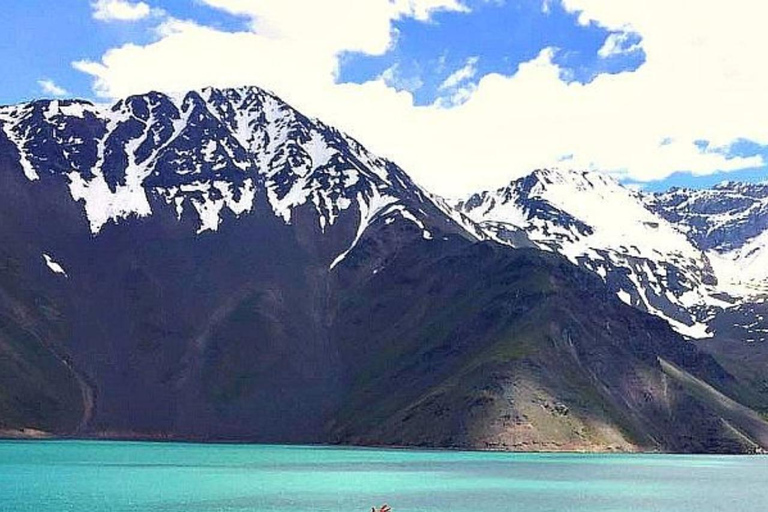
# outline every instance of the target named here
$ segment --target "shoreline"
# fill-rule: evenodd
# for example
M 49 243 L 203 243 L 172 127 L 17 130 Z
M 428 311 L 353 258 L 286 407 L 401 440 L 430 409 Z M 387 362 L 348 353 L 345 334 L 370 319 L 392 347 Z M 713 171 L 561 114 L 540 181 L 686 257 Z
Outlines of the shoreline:
M 741 457 L 768 456 L 766 452 L 744 453 L 689 452 L 668 452 L 656 450 L 637 450 L 633 451 L 611 450 L 521 450 L 485 449 L 466 447 L 437 447 L 394 445 L 363 445 L 349 444 L 256 442 L 258 441 L 178 438 L 168 436 L 110 435 L 80 436 L 62 436 L 32 429 L 10 430 L 0 430 L 0 443 L 7 442 L 88 442 L 151 444 L 215 446 L 248 446 L 327 449 L 341 449 L 369 451 L 445 452 L 483 454 L 556 455 L 619 456 L 698 456 Z

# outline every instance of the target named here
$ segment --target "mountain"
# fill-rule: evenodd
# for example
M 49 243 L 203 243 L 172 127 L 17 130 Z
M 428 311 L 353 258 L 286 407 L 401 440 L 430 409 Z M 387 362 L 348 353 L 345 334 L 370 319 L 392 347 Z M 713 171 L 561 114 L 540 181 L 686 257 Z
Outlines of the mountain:
M 600 276 L 611 290 L 626 303 L 666 319 L 679 333 L 696 338 L 708 336 L 706 321 L 713 307 L 725 307 L 729 304 L 720 297 L 715 272 L 707 255 L 675 223 L 648 209 L 643 194 L 626 188 L 608 176 L 593 172 L 579 172 L 544 168 L 497 190 L 476 194 L 458 203 L 457 208 L 479 223 L 490 237 L 515 247 L 531 246 L 561 254 L 574 263 Z
M 128 97 L 108 107 L 75 100 L 45 100 L 0 108 L 0 392 L 0 429 L 6 435 L 257 441 L 513 449 L 636 450 L 748 452 L 768 447 L 768 425 L 742 403 L 752 390 L 713 357 L 684 340 L 661 319 L 622 303 L 597 275 L 557 254 L 540 250 L 535 233 L 518 230 L 527 247 L 501 245 L 502 236 L 419 187 L 395 164 L 372 154 L 353 138 L 298 112 L 270 92 L 250 87 L 235 89 L 206 89 L 173 96 L 156 93 Z M 708 274 L 695 271 L 698 254 L 670 233 L 669 245 L 680 253 L 668 265 L 682 267 L 680 281 L 708 303 Z M 676 307 L 687 295 L 682 291 L 668 302 Z M 589 231 L 582 220 L 568 232 Z M 623 258 L 618 247 L 609 257 Z
M 572 262 L 600 277 L 611 291 L 626 303 L 664 319 L 677 331 L 717 355 L 730 370 L 744 377 L 744 369 L 748 368 L 749 387 L 758 392 L 749 399 L 763 409 L 768 405 L 763 367 L 768 361 L 764 347 L 768 333 L 766 299 L 768 295 L 768 185 L 726 182 L 708 190 L 672 189 L 665 193 L 650 194 L 628 188 L 608 176 L 594 172 L 542 168 L 497 190 L 474 194 L 456 204 L 457 209 L 477 222 L 488 237 L 514 247 L 534 247 L 563 255 Z
M 768 403 L 768 377 L 764 374 L 768 362 L 768 185 L 731 182 L 725 182 L 707 190 L 673 189 L 665 193 L 646 196 L 646 203 L 650 209 L 676 225 L 709 257 L 718 279 L 718 288 L 728 295 L 731 306 L 715 311 L 710 323 L 713 338 L 699 342 L 701 346 L 718 357 L 721 362 L 741 377 L 758 396 L 749 399 L 756 407 L 765 408 Z
M 651 210 L 679 227 L 696 246 L 707 253 L 717 273 L 720 288 L 734 296 L 746 299 L 768 295 L 768 235 L 768 184 L 752 184 L 733 182 L 725 182 L 708 190 L 673 189 L 665 193 L 649 196 L 646 201 Z

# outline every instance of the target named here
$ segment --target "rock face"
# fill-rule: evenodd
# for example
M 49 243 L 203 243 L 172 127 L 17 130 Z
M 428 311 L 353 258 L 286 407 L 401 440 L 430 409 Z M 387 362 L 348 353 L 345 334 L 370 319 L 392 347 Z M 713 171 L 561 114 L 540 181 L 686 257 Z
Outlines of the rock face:
M 77 101 L 41 101 L 0 110 L 0 430 L 36 429 L 60 435 L 466 447 L 470 448 L 713 451 L 742 452 L 768 445 L 762 421 L 755 423 L 747 410 L 734 418 L 724 413 L 717 397 L 690 384 L 701 381 L 733 397 L 749 391 L 710 356 L 683 340 L 663 320 L 623 304 L 599 277 L 559 256 L 533 248 L 514 249 L 489 239 L 503 239 L 419 187 L 395 164 L 372 155 L 355 140 L 296 111 L 275 96 L 256 88 L 193 91 L 177 98 L 155 93 L 127 98 L 108 108 Z M 589 222 L 564 216 L 555 223 L 574 237 L 589 237 Z M 691 262 L 680 286 L 706 286 L 707 270 L 696 273 Z M 520 230 L 527 245 L 541 246 L 534 234 Z M 559 213 L 543 203 L 536 211 L 553 217 Z M 680 252 L 682 263 L 701 254 Z M 616 250 L 605 258 L 627 258 Z

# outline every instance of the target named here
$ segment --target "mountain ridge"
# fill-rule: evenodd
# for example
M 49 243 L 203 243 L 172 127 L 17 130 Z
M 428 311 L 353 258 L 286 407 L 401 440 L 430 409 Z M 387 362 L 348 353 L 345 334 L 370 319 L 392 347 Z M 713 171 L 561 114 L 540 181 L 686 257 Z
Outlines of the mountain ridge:
M 218 229 L 222 213 L 227 211 L 237 217 L 250 211 L 255 200 L 255 188 L 260 184 L 274 213 L 290 224 L 292 208 L 313 203 L 322 229 L 332 225 L 340 213 L 363 198 L 371 216 L 388 207 L 395 213 L 404 206 L 389 204 L 388 191 L 406 195 L 420 203 L 432 203 L 432 208 L 445 208 L 416 185 L 395 164 L 370 154 L 359 142 L 329 126 L 305 117 L 273 95 L 254 86 L 235 89 L 208 88 L 177 95 L 154 94 L 131 96 L 108 107 L 66 100 L 47 100 L 0 108 L 4 134 L 19 151 L 19 160 L 29 181 L 41 179 L 35 166 L 43 166 L 48 174 L 63 174 L 69 181 L 69 190 L 74 200 L 83 202 L 92 232 L 96 235 L 105 225 L 130 216 L 143 217 L 151 214 L 150 199 L 155 195 L 176 209 L 177 215 L 197 215 L 200 233 Z M 418 225 L 423 214 L 418 208 L 404 217 Z M 188 144 L 191 139 L 200 147 Z
M 0 109 L 0 257 L 0 363 L 10 382 L 0 386 L 1 429 L 27 428 L 88 438 L 119 433 L 135 437 L 272 442 L 325 442 L 474 448 L 705 451 L 745 452 L 760 446 L 760 435 L 743 433 L 752 419 L 729 429 L 718 406 L 686 389 L 684 378 L 673 379 L 660 360 L 738 400 L 750 390 L 712 357 L 676 335 L 663 320 L 623 304 L 595 270 L 534 246 L 549 227 L 518 235 L 532 247 L 515 248 L 442 199 L 420 188 L 394 163 L 371 154 L 355 140 L 303 115 L 260 88 L 207 89 L 170 97 L 156 92 L 127 98 L 110 107 L 87 107 L 60 99 Z M 585 221 L 538 200 L 530 210 L 554 222 L 559 241 L 578 242 L 599 232 Z M 615 247 L 608 257 L 627 257 Z

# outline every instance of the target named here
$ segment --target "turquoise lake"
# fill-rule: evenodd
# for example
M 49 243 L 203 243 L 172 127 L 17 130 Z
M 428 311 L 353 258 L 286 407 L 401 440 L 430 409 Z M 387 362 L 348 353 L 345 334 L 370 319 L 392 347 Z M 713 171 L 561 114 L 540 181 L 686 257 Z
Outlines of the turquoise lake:
M 768 510 L 768 457 L 639 455 L 518 454 L 275 446 L 57 441 L 9 442 L 0 442 L 0 510 L 18 512 L 183 512 L 369 512 L 372 505 L 389 504 L 395 512 L 568 512 L 572 511 L 741 512 Z

